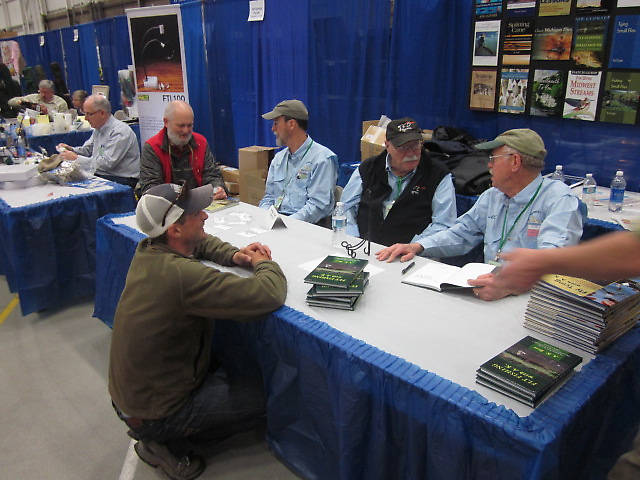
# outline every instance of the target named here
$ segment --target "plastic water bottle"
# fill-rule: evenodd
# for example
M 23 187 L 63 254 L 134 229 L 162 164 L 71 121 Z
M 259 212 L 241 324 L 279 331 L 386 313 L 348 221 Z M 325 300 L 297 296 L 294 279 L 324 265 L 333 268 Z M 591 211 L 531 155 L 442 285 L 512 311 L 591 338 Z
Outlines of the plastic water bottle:
M 551 176 L 552 181 L 553 180 L 560 180 L 563 184 L 565 180 L 565 178 L 563 172 L 563 166 L 561 165 L 556 165 L 556 168 L 554 172 Z
M 611 192 L 610 195 L 609 205 L 608 209 L 612 212 L 620 212 L 623 206 L 624 194 L 626 187 L 626 182 L 623 175 L 623 171 L 618 170 L 610 185 Z
M 346 239 L 346 216 L 344 210 L 344 204 L 341 202 L 337 202 L 335 209 L 332 216 L 332 227 L 333 231 L 332 238 L 332 247 L 341 247 L 342 241 Z
M 17 151 L 18 157 L 23 158 L 26 156 L 26 141 L 24 135 L 20 135 L 18 136 L 17 145 Z
M 595 199 L 597 190 L 597 185 L 592 173 L 587 173 L 583 184 L 582 191 L 582 201 L 584 202 L 588 209 L 593 207 L 595 203 Z

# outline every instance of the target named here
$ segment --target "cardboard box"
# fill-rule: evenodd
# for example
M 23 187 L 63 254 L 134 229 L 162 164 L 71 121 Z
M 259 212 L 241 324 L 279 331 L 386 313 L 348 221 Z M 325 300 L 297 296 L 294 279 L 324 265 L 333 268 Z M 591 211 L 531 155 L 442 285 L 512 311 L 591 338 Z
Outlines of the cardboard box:
M 239 183 L 240 177 L 239 169 L 237 168 L 226 166 L 221 165 L 220 168 L 222 173 L 223 179 L 226 182 Z
M 240 148 L 238 151 L 238 163 L 240 171 L 253 171 L 257 170 L 266 172 L 275 154 L 276 147 L 253 146 Z
M 234 195 L 238 195 L 239 193 L 239 182 L 233 182 L 225 181 L 225 185 L 229 194 Z
M 265 191 L 266 180 L 267 172 L 258 170 L 248 171 L 241 171 L 240 176 L 239 192 L 241 201 L 247 203 L 257 206 L 264 195 Z
M 386 138 L 386 129 L 376 126 L 377 122 L 374 120 L 374 124 L 369 126 L 361 138 L 361 160 L 364 160 L 370 157 L 378 155 L 385 149 L 384 142 Z M 364 127 L 364 122 L 363 123 L 363 129 Z

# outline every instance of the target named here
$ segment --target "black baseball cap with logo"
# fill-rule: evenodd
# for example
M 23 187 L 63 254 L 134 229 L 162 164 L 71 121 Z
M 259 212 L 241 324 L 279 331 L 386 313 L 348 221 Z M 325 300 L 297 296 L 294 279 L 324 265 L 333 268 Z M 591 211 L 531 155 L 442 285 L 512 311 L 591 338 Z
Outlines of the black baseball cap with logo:
M 420 127 L 416 121 L 405 116 L 404 118 L 393 120 L 388 124 L 386 132 L 386 139 L 396 147 L 401 146 L 411 141 L 422 140 L 422 135 Z

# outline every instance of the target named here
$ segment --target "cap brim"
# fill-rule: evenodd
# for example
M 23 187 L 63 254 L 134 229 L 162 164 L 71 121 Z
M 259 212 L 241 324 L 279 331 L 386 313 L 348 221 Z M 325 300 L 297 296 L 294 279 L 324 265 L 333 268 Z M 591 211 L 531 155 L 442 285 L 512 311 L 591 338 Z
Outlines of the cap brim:
M 273 111 L 263 114 L 262 117 L 263 118 L 268 120 L 272 120 L 282 115 L 274 110 Z
M 183 208 L 186 213 L 191 214 L 199 212 L 207 207 L 212 203 L 214 191 L 212 184 L 207 184 L 190 190 L 188 199 Z
M 492 150 L 494 149 L 505 145 L 505 142 L 502 141 L 497 139 L 494 139 L 494 140 L 487 142 L 480 143 L 474 146 L 475 149 L 484 150 Z

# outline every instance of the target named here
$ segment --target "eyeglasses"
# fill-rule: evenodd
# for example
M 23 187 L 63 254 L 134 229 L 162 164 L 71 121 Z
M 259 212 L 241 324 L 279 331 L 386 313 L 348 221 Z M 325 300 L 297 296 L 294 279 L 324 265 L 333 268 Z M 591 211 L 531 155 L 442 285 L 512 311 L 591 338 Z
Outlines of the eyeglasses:
M 188 195 L 189 189 L 186 185 L 186 180 L 181 181 L 179 192 L 176 197 L 171 203 L 165 212 L 163 216 L 161 226 L 163 227 L 165 226 L 166 218 L 168 214 L 172 207 L 178 203 L 181 199 L 186 199 Z
M 489 162 L 493 162 L 496 158 L 508 156 L 514 155 L 514 153 L 505 153 L 507 154 L 490 155 L 489 158 Z
M 413 152 L 416 151 L 421 150 L 422 146 L 422 142 L 420 141 L 415 141 L 417 142 L 412 142 L 395 148 L 397 150 L 403 153 Z
M 101 111 L 99 110 L 92 112 L 85 111 L 85 117 L 88 117 L 93 115 Z

